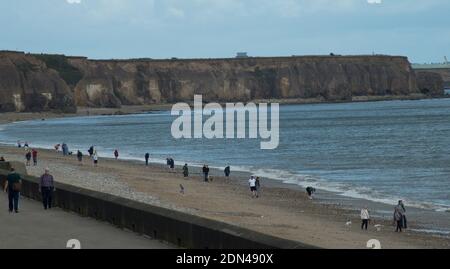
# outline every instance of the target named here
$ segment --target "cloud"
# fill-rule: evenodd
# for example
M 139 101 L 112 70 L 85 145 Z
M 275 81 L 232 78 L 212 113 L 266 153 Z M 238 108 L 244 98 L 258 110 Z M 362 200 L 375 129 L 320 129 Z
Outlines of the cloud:
M 65 1 L 69 4 L 80 4 L 81 2 L 81 0 L 67 0 Z

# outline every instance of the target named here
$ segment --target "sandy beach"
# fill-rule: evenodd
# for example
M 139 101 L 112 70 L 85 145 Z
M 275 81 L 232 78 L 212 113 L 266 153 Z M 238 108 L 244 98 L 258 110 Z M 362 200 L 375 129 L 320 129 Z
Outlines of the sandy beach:
M 320 192 L 314 201 L 309 200 L 303 191 L 290 189 L 265 183 L 263 177 L 261 198 L 253 200 L 246 185 L 247 174 L 235 174 L 229 179 L 222 177 L 220 171 L 213 171 L 213 183 L 204 183 L 199 168 L 191 168 L 188 181 L 182 177 L 181 167 L 177 167 L 175 173 L 170 173 L 164 165 L 151 165 L 147 168 L 142 162 L 114 160 L 102 158 L 98 167 L 94 167 L 88 158 L 84 159 L 82 167 L 78 165 L 75 157 L 65 157 L 51 150 L 39 150 L 39 162 L 37 167 L 28 167 L 28 174 L 39 176 L 45 167 L 49 167 L 57 181 L 112 194 L 217 220 L 255 230 L 280 237 L 290 239 L 325 248 L 344 248 L 359 249 L 366 248 L 366 242 L 371 239 L 378 239 L 384 248 L 450 248 L 450 240 L 425 234 L 408 231 L 400 234 L 395 233 L 390 221 L 373 219 L 368 232 L 360 230 L 359 211 L 345 209 L 340 206 L 322 202 Z M 0 146 L 0 154 L 8 160 L 24 162 L 24 150 L 6 146 Z M 180 183 L 185 187 L 185 194 L 180 194 Z M 383 225 L 381 231 L 376 231 L 375 224 Z M 349 220 L 353 223 L 349 226 L 345 225 Z M 410 220 L 410 226 L 414 226 L 414 220 Z

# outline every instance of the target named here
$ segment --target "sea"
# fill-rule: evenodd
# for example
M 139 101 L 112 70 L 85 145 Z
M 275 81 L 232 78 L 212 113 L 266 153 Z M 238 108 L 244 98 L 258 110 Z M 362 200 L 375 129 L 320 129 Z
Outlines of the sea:
M 261 150 L 259 139 L 176 139 L 171 136 L 171 125 L 178 116 L 172 116 L 170 111 L 158 111 L 129 115 L 79 117 L 17 122 L 0 126 L 0 143 L 14 145 L 20 140 L 38 148 L 50 148 L 59 143 L 67 143 L 71 151 L 81 150 L 86 154 L 89 147 L 94 144 L 101 157 L 112 157 L 115 149 L 119 150 L 121 158 L 143 161 L 145 153 L 150 153 L 152 162 L 165 163 L 166 157 L 172 157 L 178 165 L 202 166 L 207 163 L 210 167 L 222 169 L 230 164 L 232 171 L 247 172 L 290 186 L 303 187 L 310 186 L 345 197 L 357 198 L 392 205 L 402 198 L 408 206 L 450 214 L 450 99 L 429 99 L 421 100 L 295 105 L 281 105 L 279 116 L 280 143 L 278 148 L 273 150 Z

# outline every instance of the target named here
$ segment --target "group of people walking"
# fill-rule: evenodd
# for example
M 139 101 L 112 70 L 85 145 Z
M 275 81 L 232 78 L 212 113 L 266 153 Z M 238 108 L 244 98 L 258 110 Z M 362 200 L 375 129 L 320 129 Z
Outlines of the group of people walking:
M 396 207 L 395 205 L 393 217 L 394 225 L 396 227 L 395 232 L 401 232 L 408 227 L 407 225 L 406 210 L 404 204 L 402 200 L 400 200 L 397 205 Z M 368 208 L 366 205 L 361 211 L 361 229 L 364 230 L 368 230 L 368 225 L 371 219 Z
M 8 209 L 10 213 L 19 213 L 19 207 L 20 193 L 22 190 L 22 178 L 20 174 L 16 172 L 14 168 L 10 168 L 10 172 L 7 176 L 4 186 L 3 190 L 8 194 Z M 38 191 L 41 193 L 44 210 L 50 209 L 52 208 L 53 194 L 56 190 L 54 184 L 54 178 L 50 173 L 50 169 L 46 168 L 39 181 Z

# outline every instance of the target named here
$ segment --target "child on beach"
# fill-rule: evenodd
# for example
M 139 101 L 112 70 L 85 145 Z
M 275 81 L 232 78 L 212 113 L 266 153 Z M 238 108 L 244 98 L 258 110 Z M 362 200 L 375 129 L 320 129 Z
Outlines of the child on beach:
M 98 155 L 96 151 L 95 150 L 92 157 L 94 165 L 96 168 L 98 165 Z
M 362 231 L 363 229 L 367 230 L 368 228 L 368 224 L 370 220 L 370 217 L 369 212 L 367 206 L 365 206 L 361 211 L 361 218 L 362 222 L 361 227 Z
M 251 176 L 251 179 L 250 177 L 249 182 L 250 190 L 252 194 L 252 198 L 253 198 L 257 197 L 257 193 L 256 180 L 255 176 Z

